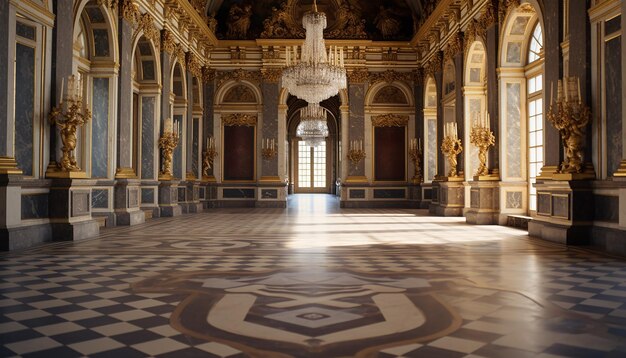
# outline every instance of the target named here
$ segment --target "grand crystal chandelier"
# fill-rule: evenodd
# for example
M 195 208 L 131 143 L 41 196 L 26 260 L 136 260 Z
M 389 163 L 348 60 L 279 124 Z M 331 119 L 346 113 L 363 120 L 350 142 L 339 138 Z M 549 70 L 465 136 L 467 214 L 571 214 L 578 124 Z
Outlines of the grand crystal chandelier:
M 344 67 L 343 56 L 343 50 L 332 46 L 327 53 L 323 36 L 323 32 L 327 25 L 326 14 L 317 11 L 316 1 L 314 0 L 313 10 L 305 14 L 302 21 L 306 34 L 305 41 L 302 47 L 299 59 L 297 46 L 287 47 L 287 66 L 283 72 L 282 79 L 283 86 L 293 95 L 310 103 L 318 103 L 338 94 L 339 90 L 347 88 L 346 71 Z
M 320 145 L 325 139 L 328 136 L 329 132 L 327 124 L 327 114 L 325 109 L 316 103 L 314 104 L 310 104 L 306 107 L 300 109 L 300 118 L 301 120 L 296 130 L 296 135 L 301 138 L 307 146 L 316 147 Z

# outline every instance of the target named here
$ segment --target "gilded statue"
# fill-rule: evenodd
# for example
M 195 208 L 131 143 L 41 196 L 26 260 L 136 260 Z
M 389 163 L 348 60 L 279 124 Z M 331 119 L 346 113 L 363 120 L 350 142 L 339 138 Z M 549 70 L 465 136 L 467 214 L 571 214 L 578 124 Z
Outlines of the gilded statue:
M 283 2 L 279 9 L 275 7 L 272 8 L 272 15 L 263 22 L 264 30 L 261 35 L 261 38 L 300 38 L 304 37 L 304 32 L 302 28 L 295 23 L 291 15 L 291 5 L 287 2 Z
M 378 14 L 374 20 L 374 23 L 383 36 L 384 39 L 389 39 L 395 36 L 399 33 L 400 29 L 400 22 L 397 18 L 399 17 L 392 8 L 386 8 L 381 5 L 380 9 Z
M 251 24 L 252 9 L 252 5 L 243 5 L 233 4 L 229 11 L 228 23 L 228 27 L 227 38 L 232 39 L 245 39 Z

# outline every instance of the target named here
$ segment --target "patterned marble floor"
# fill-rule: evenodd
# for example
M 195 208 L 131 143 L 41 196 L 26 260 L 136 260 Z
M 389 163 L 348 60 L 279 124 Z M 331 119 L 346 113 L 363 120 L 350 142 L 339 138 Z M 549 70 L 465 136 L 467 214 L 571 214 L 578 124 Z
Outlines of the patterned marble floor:
M 216 209 L 205 213 L 153 220 L 140 226 L 105 230 L 99 238 L 77 242 L 54 243 L 23 251 L 0 254 L 0 356 L 47 357 L 401 357 L 554 357 L 559 356 L 626 357 L 626 260 L 531 239 L 523 231 L 495 226 L 468 226 L 462 218 L 429 217 L 424 211 L 392 209 L 341 209 L 327 196 L 303 196 L 290 202 L 290 209 Z

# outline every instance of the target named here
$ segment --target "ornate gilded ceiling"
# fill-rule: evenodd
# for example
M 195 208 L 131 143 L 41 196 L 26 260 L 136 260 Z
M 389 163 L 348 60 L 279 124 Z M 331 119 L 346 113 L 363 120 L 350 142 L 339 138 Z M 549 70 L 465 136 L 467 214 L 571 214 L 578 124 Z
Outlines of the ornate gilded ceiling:
M 361 39 L 406 41 L 411 39 L 417 28 L 434 9 L 437 0 L 370 0 L 366 1 L 350 0 L 318 0 L 318 10 L 325 12 L 328 18 L 328 26 L 324 37 L 332 39 Z M 302 14 L 310 10 L 314 0 L 209 0 L 207 4 L 207 14 L 209 18 L 209 27 L 215 29 L 216 36 L 221 39 L 240 40 L 263 38 L 304 38 L 304 31 L 301 25 Z

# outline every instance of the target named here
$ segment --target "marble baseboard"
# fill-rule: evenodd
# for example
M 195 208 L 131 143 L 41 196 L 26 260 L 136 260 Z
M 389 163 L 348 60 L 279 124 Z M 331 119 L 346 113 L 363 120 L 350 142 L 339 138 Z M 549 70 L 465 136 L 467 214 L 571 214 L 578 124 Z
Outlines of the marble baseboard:
M 259 208 L 286 208 L 287 206 L 287 202 L 283 200 L 259 200 L 261 201 L 256 201 L 255 207 Z
M 345 200 L 340 202 L 340 207 L 343 208 L 416 208 L 417 206 L 416 202 L 412 201 L 404 200 L 356 200 L 351 201 L 349 200 Z
M 0 229 L 0 251 L 10 251 L 22 249 L 34 246 L 46 242 L 52 241 L 52 230 L 49 224 L 40 224 L 38 225 L 26 226 L 7 229 L 6 228 Z
M 166 206 L 160 206 L 160 217 L 174 217 L 182 215 L 182 207 L 179 205 L 168 205 Z
M 159 207 L 151 206 L 147 206 L 149 207 L 141 207 L 140 209 L 145 212 L 146 211 L 151 211 L 152 213 L 152 218 L 156 218 L 160 217 L 160 211 Z
M 188 213 L 199 213 L 203 211 L 203 204 L 198 202 L 199 203 L 188 203 Z
M 591 241 L 591 236 L 592 226 L 583 225 L 578 225 L 576 226 L 562 225 L 545 221 L 533 220 L 528 225 L 528 231 L 530 236 L 549 241 L 567 245 L 589 245 Z
M 215 208 L 251 208 L 255 207 L 256 203 L 256 201 L 252 200 L 234 200 L 231 199 L 227 200 L 219 200 L 215 201 Z
M 483 211 L 475 210 L 469 209 L 471 210 L 466 211 L 464 215 L 468 224 L 479 225 L 495 225 L 499 223 L 499 213 L 491 211 Z
M 143 211 L 137 209 L 135 210 L 121 210 L 115 212 L 116 220 L 116 224 L 119 226 L 131 226 L 144 223 L 145 221 L 145 215 Z
M 602 227 L 594 226 L 591 230 L 591 245 L 598 247 L 609 253 L 624 256 L 626 256 L 626 230 L 622 230 Z
M 106 223 L 105 227 L 110 228 L 110 227 L 114 227 L 117 225 L 116 220 L 116 216 L 114 213 L 110 212 L 92 212 L 92 217 L 94 218 L 98 218 L 102 217 L 106 218 Z
M 55 223 L 51 224 L 53 241 L 77 241 L 97 236 L 99 233 L 99 223 L 95 220 L 91 219 L 78 222 L 64 223 Z

